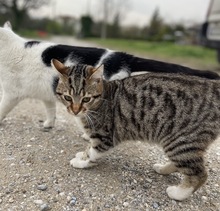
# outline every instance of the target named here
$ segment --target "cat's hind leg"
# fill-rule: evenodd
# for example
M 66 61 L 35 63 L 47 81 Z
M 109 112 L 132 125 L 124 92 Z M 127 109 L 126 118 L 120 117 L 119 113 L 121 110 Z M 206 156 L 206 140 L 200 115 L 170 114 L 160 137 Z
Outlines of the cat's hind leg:
M 87 168 L 97 165 L 97 160 L 104 156 L 109 149 L 113 147 L 112 143 L 108 141 L 102 141 L 98 139 L 90 139 L 91 144 L 89 146 L 86 151 L 82 152 L 78 152 L 75 157 L 70 162 L 71 165 L 75 168 Z
M 7 95 L 4 92 L 0 103 L 0 124 L 1 124 L 3 120 L 6 116 L 19 102 L 20 101 L 19 98 Z
M 54 101 L 43 101 L 46 108 L 46 116 L 47 118 L 43 125 L 44 129 L 47 130 L 48 130 L 54 127 L 56 115 L 56 102 Z
M 171 162 L 168 162 L 164 164 L 160 164 L 158 163 L 153 165 L 153 168 L 158 174 L 167 175 L 177 171 L 177 167 L 175 166 L 173 162 L 169 161 Z
M 168 187 L 166 191 L 169 197 L 175 200 L 177 200 L 181 201 L 187 198 L 192 194 L 200 187 L 204 184 L 207 178 L 207 173 L 204 164 L 202 155 L 201 157 L 197 157 L 191 158 L 190 157 L 181 159 L 181 158 L 177 161 L 176 161 L 175 165 L 180 173 L 183 173 L 184 177 L 182 181 L 179 185 L 175 186 L 172 186 Z

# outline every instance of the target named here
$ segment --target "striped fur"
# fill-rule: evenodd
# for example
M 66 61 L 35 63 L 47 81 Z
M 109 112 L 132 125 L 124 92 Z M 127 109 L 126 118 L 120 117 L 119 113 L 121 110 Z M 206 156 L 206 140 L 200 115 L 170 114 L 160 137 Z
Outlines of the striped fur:
M 156 74 L 150 73 L 132 77 L 121 80 L 109 82 L 102 80 L 101 71 L 85 65 L 79 65 L 68 68 L 62 74 L 56 91 L 58 96 L 67 107 L 69 112 L 80 117 L 86 131 L 90 137 L 91 145 L 85 152 L 77 155 L 71 162 L 74 167 L 81 168 L 92 166 L 97 160 L 94 155 L 100 156 L 110 149 L 122 142 L 128 140 L 140 140 L 154 143 L 162 147 L 170 162 L 164 165 L 157 164 L 153 167 L 158 173 L 167 174 L 177 171 L 181 172 L 184 176 L 182 183 L 178 186 L 174 186 L 168 187 L 167 192 L 170 197 L 177 200 L 182 200 L 186 198 L 199 188 L 206 181 L 207 173 L 204 164 L 204 154 L 210 144 L 216 139 L 219 134 L 220 128 L 220 86 L 219 81 L 203 79 L 196 77 L 187 77 L 183 75 L 161 74 Z M 69 101 L 65 100 L 65 95 L 70 96 Z M 73 109 L 76 104 L 78 107 L 78 111 Z

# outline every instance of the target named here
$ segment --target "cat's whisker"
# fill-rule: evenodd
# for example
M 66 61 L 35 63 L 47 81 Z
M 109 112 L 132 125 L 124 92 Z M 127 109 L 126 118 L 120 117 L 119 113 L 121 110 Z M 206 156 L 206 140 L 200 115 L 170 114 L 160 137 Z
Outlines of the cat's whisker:
M 92 118 L 88 115 L 90 114 L 86 114 L 86 116 L 90 122 L 90 125 L 93 130 L 95 129 L 95 127 L 93 123 Z
M 88 113 L 86 114 L 90 115 L 90 119 L 92 117 L 100 124 L 102 124 L 96 117 L 94 114 L 90 113 L 89 114 L 90 111 L 88 111 Z M 96 112 L 95 114 L 97 114 Z

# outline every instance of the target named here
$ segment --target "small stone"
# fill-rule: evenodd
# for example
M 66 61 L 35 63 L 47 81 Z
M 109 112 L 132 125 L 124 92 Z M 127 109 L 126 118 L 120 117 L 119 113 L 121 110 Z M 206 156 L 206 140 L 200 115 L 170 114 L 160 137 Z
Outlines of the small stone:
M 76 203 L 76 199 L 77 201 L 76 197 L 72 197 L 70 201 L 70 205 L 74 206 Z
M 14 201 L 13 197 L 12 199 L 11 197 L 9 200 L 9 203 L 13 203 Z
M 153 208 L 158 209 L 159 208 L 159 204 L 156 202 L 153 203 Z
M 152 183 L 153 180 L 149 178 L 144 179 L 149 183 Z
M 2 198 L 1 200 L 0 198 L 0 205 L 3 201 Z
M 34 203 L 38 205 L 42 205 L 43 203 L 43 201 L 41 200 L 34 200 Z
M 110 197 L 113 198 L 115 197 L 115 194 L 111 194 Z
M 172 200 L 172 204 L 175 205 L 178 203 L 174 200 Z
M 126 207 L 130 204 L 128 202 L 124 202 L 123 205 L 125 207 Z
M 45 184 L 40 184 L 42 185 L 38 185 L 37 188 L 38 190 L 45 191 L 47 189 L 47 185 Z
M 70 202 L 72 198 L 70 197 L 72 196 L 67 196 L 67 201 Z
M 208 199 L 206 196 L 202 196 L 202 201 L 206 202 Z
M 50 210 L 50 206 L 49 208 L 48 204 L 43 204 L 40 206 L 40 210 L 42 211 L 45 211 Z
M 62 198 L 65 194 L 65 192 L 60 192 L 59 194 Z

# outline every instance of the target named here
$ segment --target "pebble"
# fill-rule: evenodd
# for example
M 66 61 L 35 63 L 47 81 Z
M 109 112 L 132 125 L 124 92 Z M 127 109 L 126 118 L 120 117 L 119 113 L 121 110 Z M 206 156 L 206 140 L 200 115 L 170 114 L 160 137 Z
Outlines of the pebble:
M 153 203 L 153 208 L 158 209 L 159 208 L 159 204 L 156 202 Z
M 41 200 L 34 200 L 34 203 L 38 205 L 44 204 L 43 203 L 43 201 Z
M 206 196 L 202 196 L 202 201 L 206 202 L 208 199 Z
M 70 205 L 74 206 L 76 203 L 76 199 L 77 201 L 76 197 L 72 197 L 70 201 Z
M 1 200 L 0 198 L 0 205 L 3 201 L 2 198 Z
M 13 203 L 14 201 L 13 197 L 12 199 L 11 197 L 9 200 L 10 203 Z
M 65 192 L 61 192 L 58 194 L 62 197 L 65 196 Z
M 130 204 L 128 202 L 124 202 L 123 205 L 125 207 L 126 207 Z
M 45 191 L 47 189 L 47 185 L 45 184 L 40 184 L 42 185 L 38 185 L 37 188 L 38 190 Z
M 48 204 L 42 204 L 40 207 L 40 209 L 41 211 L 45 211 L 50 210 L 50 208 Z

